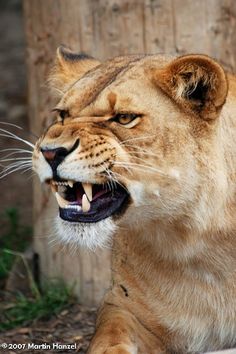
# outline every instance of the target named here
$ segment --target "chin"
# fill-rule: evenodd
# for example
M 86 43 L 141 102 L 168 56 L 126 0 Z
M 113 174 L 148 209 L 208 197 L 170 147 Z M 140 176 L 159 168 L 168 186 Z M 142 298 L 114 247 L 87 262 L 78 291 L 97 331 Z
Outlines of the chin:
M 84 247 L 94 251 L 97 248 L 107 248 L 111 247 L 113 235 L 115 234 L 117 227 L 115 223 L 112 219 L 112 217 L 109 217 L 100 221 L 93 223 L 79 222 L 73 222 L 64 220 L 59 216 L 57 216 L 55 225 L 58 238 L 62 243 L 71 245 L 74 247 Z

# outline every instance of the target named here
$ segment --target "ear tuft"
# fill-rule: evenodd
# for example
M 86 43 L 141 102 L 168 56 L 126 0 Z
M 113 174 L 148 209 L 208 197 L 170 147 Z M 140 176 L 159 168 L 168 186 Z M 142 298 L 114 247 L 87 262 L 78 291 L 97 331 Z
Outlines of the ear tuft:
M 92 57 L 84 53 L 74 53 L 68 48 L 64 46 L 60 46 L 57 50 L 55 63 L 50 73 L 48 81 L 50 86 L 54 92 L 61 96 L 77 81 L 84 75 L 89 71 L 100 64 L 100 62 Z
M 203 55 L 187 55 L 176 59 L 162 69 L 157 72 L 156 83 L 185 110 L 202 118 L 208 120 L 213 119 L 219 115 L 219 112 L 226 99 L 228 89 L 228 85 L 225 73 L 222 67 L 215 60 Z
M 63 45 L 62 45 L 57 48 L 57 56 L 59 60 L 59 58 L 62 60 L 68 61 L 70 62 L 89 59 L 91 60 L 95 59 L 93 57 L 87 54 L 82 52 L 80 53 L 76 53 L 72 52 L 69 48 Z

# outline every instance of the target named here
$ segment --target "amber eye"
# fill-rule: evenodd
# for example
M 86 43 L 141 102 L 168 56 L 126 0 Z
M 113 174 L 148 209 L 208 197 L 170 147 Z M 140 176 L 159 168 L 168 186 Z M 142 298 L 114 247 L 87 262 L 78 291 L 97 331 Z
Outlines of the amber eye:
M 141 116 L 140 115 L 131 113 L 119 113 L 115 115 L 112 120 L 117 122 L 122 125 L 127 125 L 133 121 L 137 118 Z

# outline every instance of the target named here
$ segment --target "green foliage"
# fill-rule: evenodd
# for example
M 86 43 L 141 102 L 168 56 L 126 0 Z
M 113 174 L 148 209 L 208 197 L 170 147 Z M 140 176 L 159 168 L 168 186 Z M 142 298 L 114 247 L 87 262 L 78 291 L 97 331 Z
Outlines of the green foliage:
M 20 223 L 19 211 L 15 208 L 8 208 L 2 216 L 5 221 L 7 225 L 7 229 L 5 231 L 3 235 L 1 235 L 0 242 L 0 280 L 6 279 L 13 264 L 15 257 L 14 253 L 6 252 L 8 250 L 18 251 L 20 252 L 24 250 L 29 242 L 32 236 L 32 229 L 27 226 L 22 226 Z
M 47 319 L 54 315 L 59 313 L 60 311 L 71 303 L 73 299 L 72 294 L 72 290 L 65 286 L 63 282 L 59 281 L 55 281 L 45 285 L 43 289 L 42 294 L 38 291 L 36 296 L 29 298 L 21 294 L 18 294 L 15 299 L 12 303 L 6 305 L 6 307 L 3 303 L 0 307 L 0 331 L 8 330 L 18 326 L 22 326 L 29 325 L 33 321 L 41 319 Z
M 41 291 L 39 289 L 33 278 L 31 270 L 24 256 L 23 252 L 32 237 L 32 232 L 31 228 L 21 225 L 18 210 L 15 208 L 11 208 L 6 210 L 3 216 L 7 222 L 7 228 L 0 240 L 0 280 L 4 281 L 7 277 L 15 259 L 18 257 L 23 261 L 28 277 L 32 296 L 28 297 L 20 293 L 19 293 L 12 298 L 10 302 L 8 301 L 0 303 L 0 332 L 14 328 L 18 326 L 23 326 L 28 325 L 33 321 L 41 319 L 47 319 L 58 313 L 72 302 L 72 289 L 68 289 L 62 281 L 57 280 L 44 284 L 44 285 Z

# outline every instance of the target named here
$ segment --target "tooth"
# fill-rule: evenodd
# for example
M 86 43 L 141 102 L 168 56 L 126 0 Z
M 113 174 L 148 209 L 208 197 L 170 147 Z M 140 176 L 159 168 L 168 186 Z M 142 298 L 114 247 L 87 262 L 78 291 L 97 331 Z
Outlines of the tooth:
M 78 211 L 81 211 L 81 207 L 78 205 L 67 205 L 66 208 L 69 209 L 74 209 Z
M 92 184 L 90 183 L 82 183 L 83 188 L 89 201 L 92 201 Z
M 73 187 L 74 182 L 72 181 L 68 181 L 68 184 L 70 188 L 74 188 Z
M 86 195 L 87 194 L 83 194 L 82 199 L 82 208 L 83 212 L 88 212 L 90 209 L 90 203 Z
M 58 187 L 54 182 L 50 182 L 52 183 L 50 184 L 52 192 L 55 193 L 58 191 Z
M 64 208 L 70 203 L 64 199 L 64 197 L 63 199 L 57 191 L 55 194 L 55 195 L 58 203 L 61 208 Z

